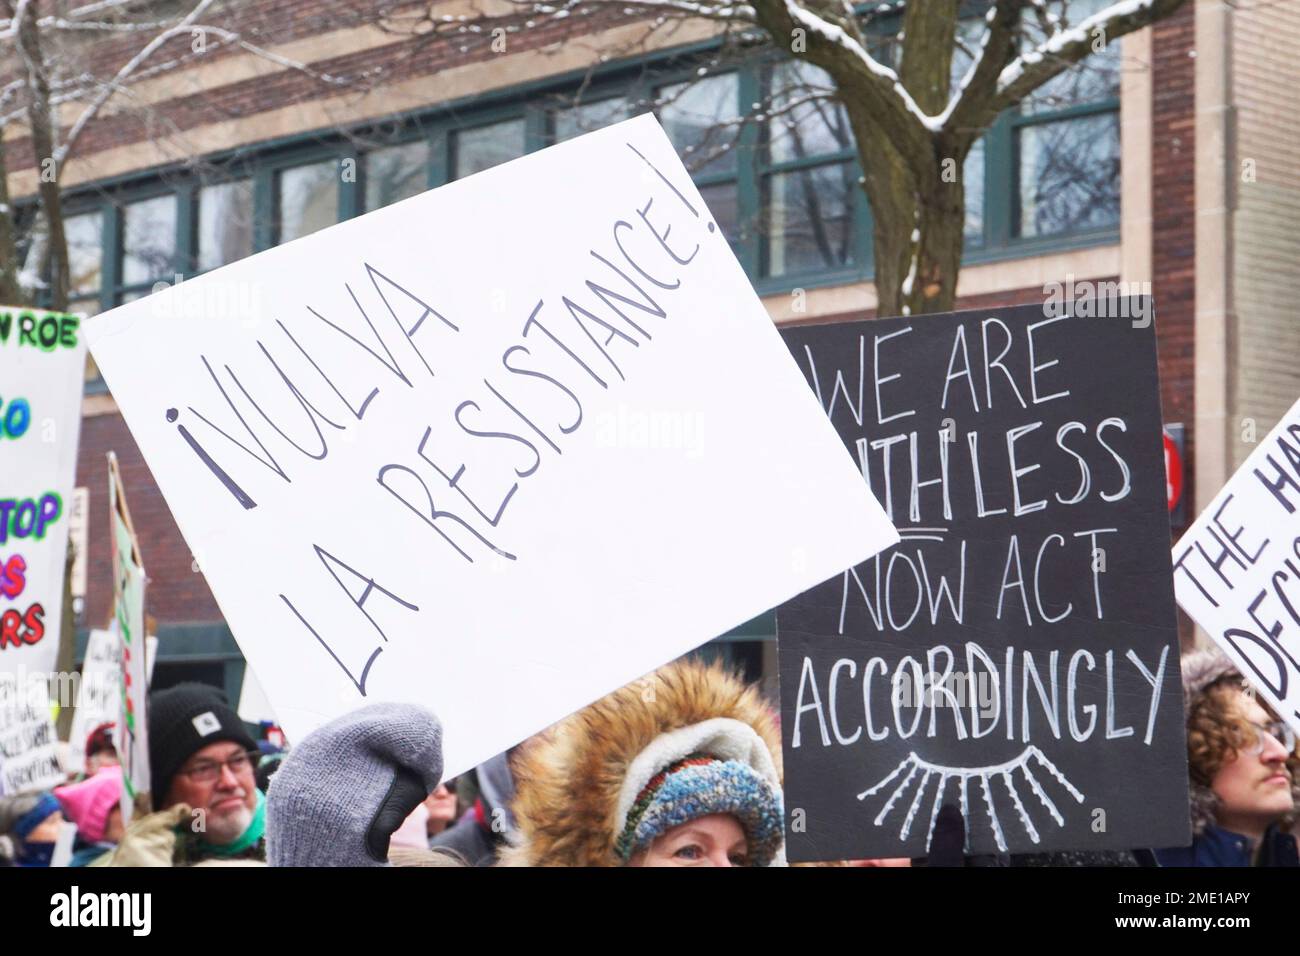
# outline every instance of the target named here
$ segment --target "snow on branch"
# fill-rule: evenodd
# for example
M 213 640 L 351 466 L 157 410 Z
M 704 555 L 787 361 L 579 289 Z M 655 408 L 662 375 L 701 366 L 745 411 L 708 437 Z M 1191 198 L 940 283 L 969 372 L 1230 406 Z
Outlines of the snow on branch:
M 1012 60 L 999 74 L 996 93 L 1001 97 L 1014 96 L 1031 90 L 1091 52 L 1093 38 L 1100 38 L 1104 43 L 1144 26 L 1177 8 L 1184 0 L 1120 0 L 1070 27 L 1061 28 L 1058 21 L 1052 21 L 1055 31 L 1043 42 Z
M 747 3 L 716 2 L 718 3 L 696 2 L 692 0 L 601 0 L 601 6 L 620 7 L 629 12 L 641 9 L 652 11 L 666 11 L 704 19 L 753 21 L 756 15 L 753 7 Z
M 141 0 L 99 0 L 101 1 L 81 6 L 70 11 L 66 14 L 73 19 L 110 10 L 123 10 L 131 6 L 139 5 Z
M 938 117 L 931 116 L 922 110 L 901 82 L 896 71 L 874 58 L 865 47 L 841 27 L 826 20 L 803 6 L 796 0 L 784 0 L 786 11 L 792 20 L 823 39 L 851 54 L 867 72 L 877 78 L 881 87 L 886 85 L 906 112 L 926 129 L 933 133 L 942 130 L 942 123 Z
M 0 21 L 0 40 L 7 40 L 15 38 L 25 15 L 29 0 L 19 0 L 14 10 L 13 16 L 7 20 Z
M 969 129 L 982 125 L 981 113 L 994 96 L 999 73 L 1014 52 L 1015 32 L 1020 20 L 1022 7 L 1021 0 L 997 0 L 984 16 L 985 27 L 981 33 L 978 51 L 972 54 L 971 63 L 951 92 L 946 107 L 937 118 L 941 126 Z M 1030 0 L 1041 4 L 1044 0 Z
M 61 165 L 83 129 L 119 87 L 158 49 L 173 37 L 190 32 L 196 22 L 217 0 L 202 0 L 179 22 L 156 35 L 151 41 L 143 46 L 102 88 L 73 124 L 65 140 L 55 152 L 56 165 Z
M 105 21 L 76 21 L 55 17 L 39 19 L 37 26 L 43 29 L 70 31 L 128 33 L 155 30 L 168 26 L 168 21 L 123 21 L 119 22 Z
M 84 128 L 94 118 L 113 95 L 125 92 L 128 84 L 181 64 L 181 59 L 149 69 L 144 68 L 145 62 L 164 45 L 175 37 L 200 32 L 212 35 L 217 42 L 238 47 L 253 55 L 284 68 L 301 72 L 323 83 L 338 86 L 348 83 L 350 79 L 312 69 L 309 65 L 247 41 L 238 32 L 219 26 L 201 23 L 201 19 L 218 0 L 200 0 L 184 18 L 167 26 L 134 54 L 113 76 L 106 80 L 94 79 L 91 84 L 97 91 L 70 129 L 65 140 L 55 152 L 55 160 L 61 164 L 67 157 Z M 86 13 L 109 6 L 125 5 L 120 3 L 92 4 L 82 9 Z M 80 99 L 76 92 L 59 99 Z

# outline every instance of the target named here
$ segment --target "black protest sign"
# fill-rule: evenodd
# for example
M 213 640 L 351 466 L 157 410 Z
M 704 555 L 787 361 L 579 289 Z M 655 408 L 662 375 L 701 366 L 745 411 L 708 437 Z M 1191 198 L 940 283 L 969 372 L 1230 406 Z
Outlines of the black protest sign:
M 778 613 L 788 852 L 791 861 L 925 855 L 938 809 L 949 802 L 965 813 L 969 853 L 1184 846 L 1189 837 L 1185 746 L 1154 332 L 1147 300 L 1102 300 L 1058 307 L 1037 305 L 904 319 L 805 326 L 784 330 L 784 339 L 868 483 L 902 535 L 900 544 L 785 604 Z

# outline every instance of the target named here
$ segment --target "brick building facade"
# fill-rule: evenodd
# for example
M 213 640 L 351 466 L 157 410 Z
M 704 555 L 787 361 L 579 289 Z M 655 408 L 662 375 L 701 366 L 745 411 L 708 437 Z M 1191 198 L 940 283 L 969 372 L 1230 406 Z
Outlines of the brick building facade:
M 135 94 L 168 118 L 164 133 L 132 113 L 111 110 L 91 124 L 64 174 L 74 238 L 83 237 L 75 305 L 92 314 L 149 291 L 151 285 L 247 254 L 342 218 L 556 140 L 574 117 L 562 97 L 580 86 L 608 118 L 638 110 L 646 95 L 693 76 L 711 48 L 710 28 L 695 23 L 645 41 L 643 26 L 615 12 L 522 30 L 496 50 L 481 37 L 418 43 L 374 27 L 361 4 L 293 0 L 236 5 L 252 38 L 278 55 L 311 64 L 315 77 L 228 45 L 137 85 Z M 1300 15 L 1293 4 L 1253 12 L 1192 0 L 1170 19 L 1124 39 L 1105 64 L 1114 87 L 1036 117 L 1025 111 L 990 128 L 973 181 L 980 184 L 958 291 L 960 308 L 1041 302 L 1048 281 L 1149 281 L 1155 298 L 1164 420 L 1186 425 L 1187 511 L 1191 518 L 1247 452 L 1238 423 L 1249 416 L 1261 438 L 1300 391 L 1300 330 L 1283 290 L 1296 283 L 1298 120 L 1280 100 L 1295 84 Z M 79 621 L 81 633 L 108 620 L 111 595 L 105 452 L 117 452 L 149 578 L 148 611 L 159 623 L 161 676 L 168 682 L 190 675 L 239 687 L 243 663 L 209 591 L 112 399 L 92 373 L 86 390 L 77 482 L 89 489 L 88 589 Z M 858 318 L 874 314 L 865 202 L 846 190 L 833 225 L 845 238 L 837 254 L 822 257 L 770 226 L 799 216 L 771 198 L 807 169 L 740 151 L 731 166 L 696 176 L 719 220 L 733 217 L 736 250 L 776 323 Z M 1114 161 L 1113 211 L 1072 210 L 1083 227 L 1062 228 L 1041 212 L 1070 201 L 1036 194 L 1019 170 L 1043 169 L 1053 158 L 1047 135 L 1072 123 L 1079 133 L 1066 147 L 1099 149 Z M 729 65 L 708 76 L 716 119 L 735 114 L 756 83 L 768 83 L 779 67 Z M 731 652 L 755 671 L 774 674 L 769 620 L 739 630 Z M 29 140 L 9 137 L 11 196 L 31 198 L 36 187 Z M 851 182 L 852 150 L 829 146 L 814 168 Z M 381 70 L 382 81 L 367 89 L 339 89 L 318 77 Z M 210 208 L 248 218 L 205 247 Z M 136 40 L 99 39 L 87 55 L 118 63 Z M 1239 189 L 1232 184 L 1242 149 L 1256 158 L 1257 180 Z M 350 160 L 362 177 L 337 184 L 327 171 Z M 159 251 L 138 238 L 174 233 Z M 452 0 L 436 8 L 454 16 L 469 6 Z M 696 127 L 682 119 L 677 127 L 687 140 Z M 173 40 L 181 54 L 192 38 Z

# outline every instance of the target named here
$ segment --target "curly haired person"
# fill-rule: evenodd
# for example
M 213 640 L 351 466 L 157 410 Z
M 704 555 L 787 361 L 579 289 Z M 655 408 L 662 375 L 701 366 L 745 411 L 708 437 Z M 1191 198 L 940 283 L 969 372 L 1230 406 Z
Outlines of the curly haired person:
M 1200 651 L 1184 656 L 1182 667 L 1187 726 L 1190 804 L 1193 838 L 1190 847 L 1156 850 L 1156 856 L 1162 866 L 1300 866 L 1297 842 L 1291 831 L 1297 807 L 1296 772 L 1298 765 L 1295 733 L 1258 701 L 1229 659 L 1216 651 Z

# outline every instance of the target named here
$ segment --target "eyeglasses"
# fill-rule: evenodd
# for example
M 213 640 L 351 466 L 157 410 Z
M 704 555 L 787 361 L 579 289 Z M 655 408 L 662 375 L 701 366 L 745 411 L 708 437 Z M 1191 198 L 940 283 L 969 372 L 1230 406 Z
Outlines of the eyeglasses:
M 260 754 L 249 752 L 239 752 L 222 761 L 202 760 L 189 768 L 178 771 L 194 783 L 207 784 L 216 782 L 222 775 L 222 769 L 228 767 L 235 776 L 250 772 L 254 761 Z
M 1281 744 L 1288 754 L 1294 753 L 1297 741 L 1295 732 L 1288 723 L 1281 721 L 1275 721 L 1264 724 L 1250 724 L 1256 730 L 1256 742 L 1247 751 L 1250 755 L 1255 756 L 1262 754 L 1267 745 L 1266 736 Z

